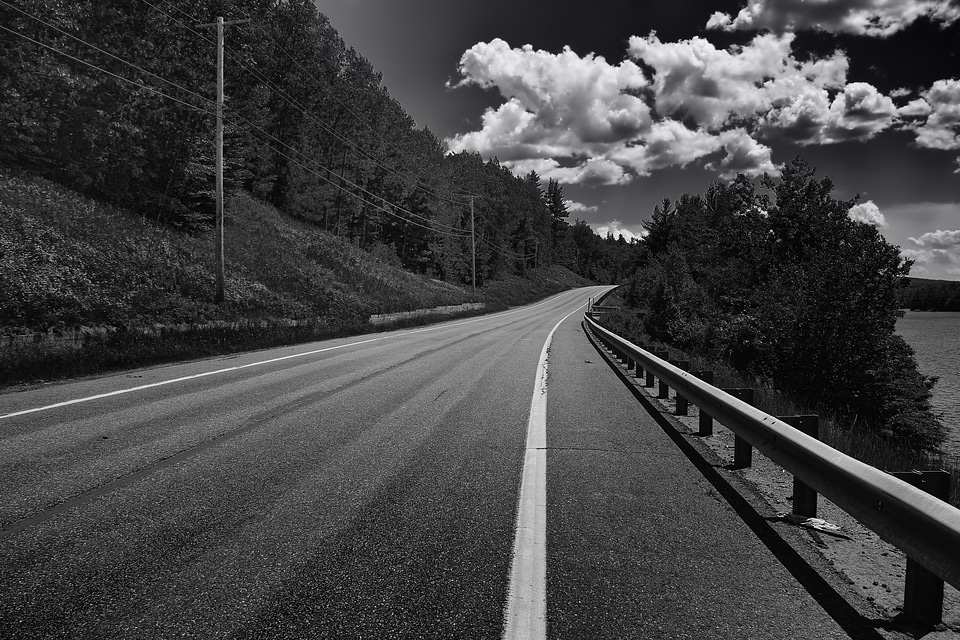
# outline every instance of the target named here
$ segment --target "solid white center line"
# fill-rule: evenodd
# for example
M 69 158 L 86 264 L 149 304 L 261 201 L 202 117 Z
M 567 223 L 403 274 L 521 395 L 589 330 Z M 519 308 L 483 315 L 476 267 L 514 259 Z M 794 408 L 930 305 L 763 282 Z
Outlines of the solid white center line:
M 525 454 L 519 499 L 512 562 L 502 638 L 506 640 L 540 640 L 546 638 L 546 435 L 548 356 L 554 334 L 562 322 L 582 308 L 582 305 L 561 319 L 548 334 L 540 355 L 529 415 Z

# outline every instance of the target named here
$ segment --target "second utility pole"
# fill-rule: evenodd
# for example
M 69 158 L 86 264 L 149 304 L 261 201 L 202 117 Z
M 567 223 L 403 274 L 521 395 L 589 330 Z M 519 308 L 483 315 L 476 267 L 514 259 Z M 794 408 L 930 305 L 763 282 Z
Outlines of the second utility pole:
M 197 25 L 197 27 L 217 26 L 217 80 L 215 145 L 216 149 L 216 198 L 215 245 L 216 281 L 215 302 L 220 305 L 224 300 L 225 267 L 224 250 L 224 217 L 223 194 L 223 130 L 222 119 L 224 95 L 223 64 L 223 45 L 224 41 L 223 30 L 224 25 L 248 23 L 250 19 L 225 21 L 219 16 L 216 22 Z

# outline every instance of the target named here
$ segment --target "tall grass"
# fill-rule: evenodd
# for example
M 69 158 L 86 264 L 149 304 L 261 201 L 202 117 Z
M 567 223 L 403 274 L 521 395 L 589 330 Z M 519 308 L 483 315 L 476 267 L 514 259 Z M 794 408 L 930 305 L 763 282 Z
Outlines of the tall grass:
M 560 267 L 538 270 L 525 279 L 516 277 L 488 283 L 475 296 L 472 289 L 403 270 L 389 246 L 369 251 L 241 193 L 227 199 L 225 220 L 226 302 L 214 304 L 214 240 L 212 229 L 192 233 L 168 228 L 134 212 L 97 202 L 50 182 L 0 168 L 0 336 L 74 331 L 85 326 L 114 328 L 87 341 L 82 349 L 58 349 L 43 341 L 13 349 L 0 346 L 0 385 L 60 377 L 220 353 L 294 343 L 374 330 L 367 320 L 372 315 L 483 301 L 491 310 L 524 303 L 587 281 Z
M 890 472 L 899 471 L 943 469 L 951 473 L 950 503 L 960 508 L 960 458 L 945 454 L 916 451 L 871 431 L 855 427 L 843 429 L 830 414 L 819 414 L 820 441 L 858 460 L 882 470 Z M 675 347 L 652 340 L 644 333 L 636 316 L 625 311 L 606 314 L 602 320 L 604 326 L 634 343 L 646 345 L 650 350 L 667 351 L 671 360 L 689 360 L 691 370 L 708 370 L 714 372 L 714 385 L 719 388 L 754 388 L 754 406 L 766 413 L 778 417 L 794 415 L 818 414 L 817 408 L 802 405 L 787 395 L 775 389 L 769 381 L 750 377 L 738 372 L 727 363 L 698 354 L 687 353 Z M 614 293 L 603 303 L 613 306 L 622 306 L 622 300 Z

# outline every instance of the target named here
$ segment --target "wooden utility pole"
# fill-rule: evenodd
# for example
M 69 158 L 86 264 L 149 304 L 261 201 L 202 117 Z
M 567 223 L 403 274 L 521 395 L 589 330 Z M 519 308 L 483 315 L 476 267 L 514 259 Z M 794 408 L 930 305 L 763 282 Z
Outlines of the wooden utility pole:
M 472 256 L 472 282 L 474 297 L 476 294 L 476 252 L 475 233 L 474 210 L 474 198 L 477 196 L 470 196 L 471 218 L 471 234 Z
M 223 45 L 224 41 L 223 26 L 230 25 L 248 23 L 250 19 L 224 21 L 222 17 L 218 17 L 216 22 L 197 25 L 197 27 L 217 27 L 217 73 L 216 120 L 215 140 L 216 162 L 216 208 L 215 231 L 215 248 L 216 282 L 215 300 L 216 304 L 222 304 L 224 300 L 225 265 L 224 252 L 224 218 L 223 195 L 223 130 L 222 119 L 224 95 L 223 66 Z

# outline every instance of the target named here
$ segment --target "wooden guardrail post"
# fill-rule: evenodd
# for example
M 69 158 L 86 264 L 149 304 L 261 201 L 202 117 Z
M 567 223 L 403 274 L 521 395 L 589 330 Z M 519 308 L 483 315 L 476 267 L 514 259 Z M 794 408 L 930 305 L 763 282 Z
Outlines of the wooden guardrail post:
M 676 402 L 675 415 L 682 416 L 688 415 L 688 400 L 678 392 L 676 395 Z M 689 371 L 690 367 L 690 363 L 687 361 L 677 361 L 671 364 L 684 371 Z
M 794 476 L 793 489 L 793 513 L 805 517 L 816 517 L 818 496 L 817 492 Z M 779 419 L 809 436 L 819 439 L 819 419 L 817 415 L 796 415 L 779 417 Z
M 699 408 L 698 428 L 699 427 L 698 435 L 703 436 L 709 436 L 713 434 L 713 418 L 701 408 Z M 707 383 L 712 385 L 714 380 L 713 372 L 708 370 L 692 372 L 694 376 Z
M 942 622 L 944 587 L 944 581 L 908 556 L 906 565 L 903 613 L 923 625 L 936 626 Z M 944 501 L 949 500 L 950 480 L 950 473 L 942 470 L 921 472 L 916 470 L 908 472 L 893 472 L 892 475 L 911 484 Z
M 735 434 L 733 467 L 738 468 L 744 468 L 752 466 L 752 447 L 748 441 Z M 731 388 L 722 390 L 752 406 L 754 403 L 754 389 L 750 388 Z

